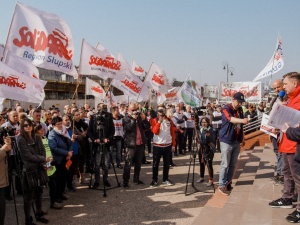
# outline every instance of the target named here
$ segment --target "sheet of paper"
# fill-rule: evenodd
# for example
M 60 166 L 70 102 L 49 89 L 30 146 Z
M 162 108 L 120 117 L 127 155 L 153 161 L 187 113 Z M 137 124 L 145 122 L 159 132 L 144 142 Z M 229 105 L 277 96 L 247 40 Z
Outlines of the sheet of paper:
M 268 125 L 269 117 L 270 116 L 264 113 L 263 114 L 262 120 L 261 122 L 260 131 L 261 131 L 274 137 L 275 138 L 277 138 L 277 135 L 273 133 L 272 134 L 272 129 L 273 131 L 274 127 Z
M 268 123 L 269 126 L 272 126 L 279 129 L 284 130 L 286 129 L 285 123 L 289 124 L 289 126 L 294 127 L 298 126 L 300 123 L 300 111 L 296 110 L 281 104 L 276 103 L 273 107 L 272 112 L 271 110 L 270 117 Z

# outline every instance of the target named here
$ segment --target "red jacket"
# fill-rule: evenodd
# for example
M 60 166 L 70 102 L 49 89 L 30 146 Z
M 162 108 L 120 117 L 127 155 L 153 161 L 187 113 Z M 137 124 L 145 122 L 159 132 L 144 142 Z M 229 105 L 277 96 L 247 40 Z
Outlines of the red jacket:
M 286 153 L 295 153 L 296 151 L 296 147 L 297 143 L 293 141 L 288 140 L 286 136 L 286 133 L 283 133 L 282 139 L 279 145 L 279 152 Z M 287 106 L 297 110 L 300 110 L 300 86 L 298 86 L 292 93 L 288 94 Z
M 162 124 L 158 122 L 158 119 L 152 119 L 151 121 L 150 119 L 151 125 L 151 131 L 152 131 L 154 135 L 159 135 L 160 129 L 160 125 Z M 172 121 L 168 118 L 167 118 L 169 121 L 171 125 L 170 128 L 170 132 L 172 139 L 172 146 L 175 147 L 176 145 L 176 139 L 175 141 L 176 136 L 175 131 L 176 131 L 176 127 Z

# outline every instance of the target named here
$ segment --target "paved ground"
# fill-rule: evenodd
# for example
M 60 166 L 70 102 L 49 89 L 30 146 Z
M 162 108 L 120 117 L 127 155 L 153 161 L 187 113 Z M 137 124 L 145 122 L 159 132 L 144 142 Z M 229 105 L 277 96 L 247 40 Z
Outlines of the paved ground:
M 89 190 L 87 186 L 78 187 L 77 192 L 67 192 L 66 195 L 70 197 L 65 203 L 64 209 L 60 210 L 49 209 L 49 204 L 48 189 L 44 190 L 44 197 L 43 208 L 48 211 L 47 219 L 51 220 L 49 224 L 63 225 L 68 224 L 74 224 L 78 225 L 85 224 L 125 224 L 183 224 L 185 225 L 192 224 L 201 211 L 201 210 L 213 194 L 213 189 L 205 186 L 205 184 L 194 184 L 201 191 L 187 196 L 185 196 L 185 190 L 190 159 L 189 155 L 172 158 L 177 166 L 170 169 L 170 179 L 176 185 L 167 187 L 161 185 L 155 188 L 149 187 L 152 174 L 151 165 L 143 165 L 141 173 L 141 179 L 147 185 L 135 185 L 131 182 L 129 190 L 121 187 L 107 191 L 107 198 L 103 197 L 103 192 L 99 190 Z M 5 223 L 10 225 L 17 224 L 13 201 L 7 202 L 7 213 Z M 20 224 L 24 224 L 24 218 L 22 196 L 16 196 L 19 219 Z M 214 161 L 215 176 L 215 180 L 218 180 L 218 176 L 220 160 L 220 153 L 216 153 Z M 111 168 L 109 182 L 116 187 L 116 181 Z M 197 161 L 195 169 L 195 182 L 199 177 L 199 164 Z M 122 178 L 121 174 L 123 170 L 116 169 L 120 182 Z M 188 193 L 192 192 L 193 189 L 189 183 L 188 188 Z M 162 168 L 160 168 L 159 177 L 161 184 L 162 172 Z M 147 161 L 152 161 L 149 157 Z

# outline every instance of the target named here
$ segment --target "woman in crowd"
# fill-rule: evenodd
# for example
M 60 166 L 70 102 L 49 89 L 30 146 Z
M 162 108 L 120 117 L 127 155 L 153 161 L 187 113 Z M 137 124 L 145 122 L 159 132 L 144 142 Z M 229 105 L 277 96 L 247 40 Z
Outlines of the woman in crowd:
M 63 130 L 62 117 L 54 117 L 51 122 L 53 127 L 48 136 L 48 141 L 50 149 L 52 153 L 54 163 L 56 167 L 56 183 L 57 187 L 56 192 L 56 202 L 60 203 L 64 200 L 68 199 L 64 194 L 64 192 L 67 180 L 67 171 L 66 166 L 67 160 L 70 160 L 73 154 L 72 149 L 72 144 L 71 140 L 67 136 L 67 131 Z
M 62 209 L 62 205 L 59 204 L 61 203 L 56 202 L 56 172 L 56 168 L 53 162 L 54 161 L 52 161 L 50 165 L 47 166 L 47 174 L 49 178 L 49 184 L 48 182 L 49 188 L 50 204 L 50 208 L 57 209 Z M 46 153 L 46 157 L 50 157 L 53 159 L 52 154 L 50 148 L 48 144 L 48 140 L 44 135 L 44 131 L 42 125 L 41 126 L 40 124 L 35 127 L 35 133 L 39 135 L 42 139 L 42 142 L 45 148 Z
M 207 184 L 207 186 L 212 186 L 213 184 L 213 162 L 215 147 L 215 139 L 213 130 L 211 126 L 210 125 L 209 120 L 207 117 L 203 117 L 200 121 L 200 128 L 198 132 L 198 142 L 200 142 L 199 158 L 200 166 L 200 179 L 196 181 L 199 183 L 204 182 L 205 166 L 206 165 L 207 165 L 209 176 L 209 180 Z
M 45 150 L 44 146 L 40 137 L 34 133 L 33 127 L 33 123 L 30 119 L 26 118 L 21 121 L 20 130 L 20 134 L 17 141 L 21 157 L 24 164 L 23 169 L 24 173 L 23 178 L 24 203 L 25 223 L 27 225 L 34 225 L 33 220 L 31 215 L 31 211 L 33 199 L 35 200 L 36 210 L 36 220 L 44 223 L 48 223 L 48 219 L 44 218 L 44 214 L 42 210 L 42 197 L 43 187 L 44 183 L 39 183 L 35 186 L 36 185 L 30 185 L 30 178 L 29 174 L 33 174 L 34 170 L 39 177 L 42 177 L 42 173 L 45 173 L 44 164 L 50 161 L 51 159 L 50 157 L 46 157 Z

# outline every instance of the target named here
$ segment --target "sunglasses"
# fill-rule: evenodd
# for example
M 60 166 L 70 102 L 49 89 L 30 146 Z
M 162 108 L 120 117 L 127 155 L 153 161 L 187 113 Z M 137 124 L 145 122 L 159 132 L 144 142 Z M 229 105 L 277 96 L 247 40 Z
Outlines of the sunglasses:
M 31 127 L 33 125 L 28 124 L 24 124 L 24 128 Z

